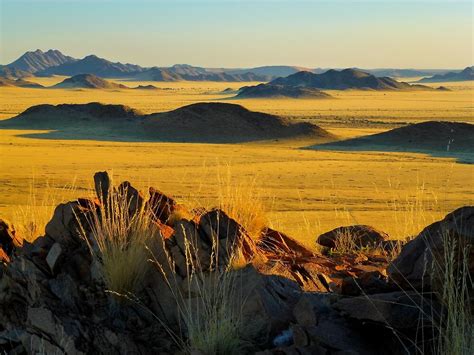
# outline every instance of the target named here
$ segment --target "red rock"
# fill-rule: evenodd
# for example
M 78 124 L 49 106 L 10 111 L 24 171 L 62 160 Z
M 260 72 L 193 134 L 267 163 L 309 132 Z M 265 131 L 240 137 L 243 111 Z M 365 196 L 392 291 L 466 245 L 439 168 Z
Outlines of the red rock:
M 310 250 L 294 239 L 281 232 L 274 230 L 270 228 L 267 228 L 262 231 L 262 236 L 257 242 L 257 248 L 262 251 L 270 255 L 274 254 L 277 259 L 281 254 L 292 255 L 296 255 L 310 257 L 315 254 Z
M 3 249 L 4 253 L 10 256 L 15 250 L 23 245 L 23 240 L 20 235 L 19 235 L 11 224 L 5 220 L 0 219 L 0 249 Z
M 174 199 L 166 195 L 160 191 L 150 186 L 149 191 L 150 197 L 147 204 L 151 211 L 155 219 L 159 220 L 164 223 L 166 223 L 176 208 L 177 204 Z

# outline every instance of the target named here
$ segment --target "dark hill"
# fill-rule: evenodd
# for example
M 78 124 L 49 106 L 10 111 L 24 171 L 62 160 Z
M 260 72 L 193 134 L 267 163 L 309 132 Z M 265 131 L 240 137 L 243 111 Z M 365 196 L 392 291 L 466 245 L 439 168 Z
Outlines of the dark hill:
M 275 85 L 279 85 L 310 88 L 339 90 L 352 89 L 394 90 L 431 89 L 420 85 L 411 85 L 407 83 L 397 81 L 388 77 L 377 77 L 371 74 L 355 69 L 346 69 L 339 71 L 331 69 L 324 73 L 320 74 L 316 74 L 309 72 L 299 72 L 284 78 L 280 78 L 273 80 L 270 84 Z
M 260 84 L 256 86 L 248 86 L 241 89 L 235 98 L 239 99 L 242 98 L 308 98 L 330 98 L 331 96 L 317 89 L 311 88 L 300 87 L 280 85 L 266 84 Z
M 105 105 L 98 103 L 71 105 L 45 105 L 33 106 L 17 116 L 8 120 L 0 121 L 0 127 L 5 128 L 54 130 L 54 132 L 33 135 L 40 138 L 124 140 L 143 141 L 205 142 L 220 143 L 244 142 L 258 140 L 269 140 L 289 138 L 303 138 L 327 140 L 335 137 L 323 129 L 310 123 L 295 123 L 280 117 L 263 113 L 250 111 L 238 105 L 219 103 L 199 103 L 183 107 L 173 111 L 148 115 L 144 115 L 137 111 L 122 105 Z
M 19 58 L 13 62 L 7 65 L 7 67 L 31 73 L 39 72 L 45 70 L 49 68 L 68 63 L 72 63 L 78 60 L 77 59 L 64 55 L 60 51 L 51 49 L 46 52 L 44 52 L 38 49 L 39 50 L 27 52 Z
M 333 136 L 323 129 L 313 124 L 304 122 L 294 123 L 281 117 L 264 113 L 250 111 L 239 105 L 220 103 L 197 103 L 168 112 L 150 115 L 145 120 L 144 125 L 151 136 L 156 135 L 161 139 L 173 141 L 226 143 L 301 137 L 316 138 L 333 138 Z
M 312 147 L 318 149 L 347 150 L 378 151 L 398 151 L 421 152 L 445 155 L 448 156 L 462 156 L 463 160 L 474 162 L 474 125 L 466 123 L 432 121 L 422 122 L 423 123 L 412 124 L 377 134 L 341 141 L 324 144 Z
M 128 88 L 121 84 L 117 84 L 103 79 L 96 76 L 92 74 L 80 74 L 66 79 L 60 83 L 56 84 L 51 88 L 76 88 L 99 89 L 123 89 Z
M 474 67 L 472 66 L 470 67 L 466 67 L 463 71 L 459 72 L 451 72 L 444 74 L 440 74 L 427 78 L 423 78 L 417 82 L 423 83 L 440 82 L 451 82 L 466 81 L 470 81 L 474 80 Z

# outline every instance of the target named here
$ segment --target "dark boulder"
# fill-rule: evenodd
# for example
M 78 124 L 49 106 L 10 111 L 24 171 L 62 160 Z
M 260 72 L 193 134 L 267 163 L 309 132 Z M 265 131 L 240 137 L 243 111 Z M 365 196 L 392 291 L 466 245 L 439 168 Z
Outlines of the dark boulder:
M 321 235 L 317 239 L 317 244 L 332 249 L 336 248 L 338 244 L 338 239 L 343 238 L 347 239 L 347 242 L 354 246 L 357 249 L 371 247 L 376 247 L 389 238 L 389 236 L 385 233 L 377 230 L 371 226 L 363 225 L 354 225 L 350 226 L 339 227 Z
M 466 257 L 470 274 L 474 276 L 474 206 L 466 206 L 458 209 L 450 213 L 442 220 L 434 223 L 427 227 L 415 238 L 406 244 L 402 249 L 399 255 L 389 266 L 387 270 L 390 278 L 398 285 L 405 288 L 414 288 L 419 289 L 433 286 L 438 283 L 442 282 L 438 277 L 444 273 L 447 255 L 446 251 L 451 250 L 454 261 L 458 266 Z M 449 249 L 445 249 L 446 245 Z

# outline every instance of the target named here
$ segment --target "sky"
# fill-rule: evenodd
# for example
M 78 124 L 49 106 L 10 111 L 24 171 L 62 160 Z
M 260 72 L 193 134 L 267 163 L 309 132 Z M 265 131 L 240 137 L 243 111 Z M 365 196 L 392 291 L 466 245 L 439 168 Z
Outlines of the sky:
M 209 67 L 250 67 L 268 65 L 297 65 L 306 67 L 415 68 L 462 68 L 473 64 L 474 51 L 473 46 L 473 1 L 447 0 L 439 1 L 417 0 L 406 1 L 372 0 L 361 1 L 351 0 L 314 1 L 308 0 L 202 0 L 13 0 L 0 0 L 0 64 L 7 64 L 29 50 L 54 48 L 74 57 L 81 58 L 91 53 L 110 60 L 149 66 L 167 66 L 180 63 Z

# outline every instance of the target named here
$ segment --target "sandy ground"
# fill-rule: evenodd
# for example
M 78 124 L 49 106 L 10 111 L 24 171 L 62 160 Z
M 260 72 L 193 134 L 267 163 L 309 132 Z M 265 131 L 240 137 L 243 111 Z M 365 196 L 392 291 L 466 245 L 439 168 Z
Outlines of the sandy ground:
M 297 149 L 312 142 L 259 143 L 228 145 L 156 143 L 131 143 L 51 140 L 19 137 L 18 135 L 32 132 L 4 130 L 0 132 L 0 215 L 11 219 L 31 201 L 30 187 L 35 186 L 36 204 L 43 204 L 45 190 L 50 201 L 53 195 L 60 199 L 90 194 L 92 175 L 97 170 L 112 170 L 116 180 L 128 179 L 142 188 L 152 185 L 185 201 L 212 201 L 216 196 L 216 185 L 223 173 L 230 171 L 234 181 L 254 181 L 266 198 L 272 224 L 310 244 L 317 234 L 342 224 L 357 223 L 371 224 L 398 238 L 414 233 L 425 224 L 460 206 L 474 203 L 474 165 L 455 163 L 453 159 L 437 158 L 421 154 L 370 152 L 328 152 Z M 148 113 L 165 111 L 198 101 L 226 100 L 241 104 L 250 109 L 279 114 L 299 120 L 311 120 L 341 137 L 353 137 L 384 130 L 410 122 L 430 120 L 474 121 L 473 85 L 464 83 L 442 84 L 453 89 L 449 92 L 381 92 L 361 91 L 331 92 L 335 100 L 227 100 L 229 96 L 220 93 L 225 87 L 237 88 L 248 83 L 152 83 L 162 89 L 155 91 L 137 90 L 104 91 L 82 90 L 49 90 L 0 88 L 0 119 L 11 117 L 33 105 L 44 103 L 82 103 L 95 101 L 128 105 Z M 73 182 L 82 187 L 70 194 L 60 188 Z M 51 85 L 62 78 L 39 78 L 40 83 Z M 124 83 L 131 86 L 148 83 Z

